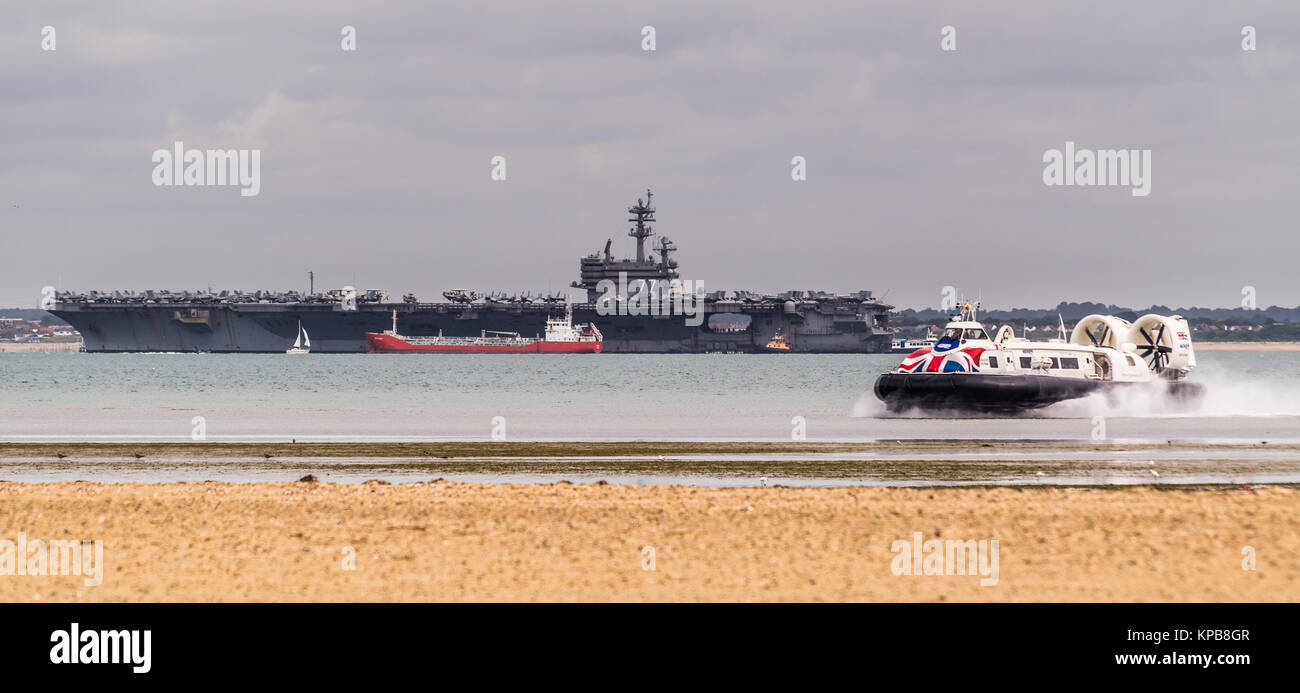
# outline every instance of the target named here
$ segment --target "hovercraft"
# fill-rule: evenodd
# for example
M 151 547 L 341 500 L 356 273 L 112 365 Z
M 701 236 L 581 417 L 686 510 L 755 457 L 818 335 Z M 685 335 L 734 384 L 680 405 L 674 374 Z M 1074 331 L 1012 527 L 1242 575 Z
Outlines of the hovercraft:
M 896 370 L 877 377 L 873 391 L 892 413 L 908 409 L 1001 411 L 1010 413 L 1101 393 L 1113 400 L 1130 392 L 1145 392 L 1153 397 L 1186 404 L 1203 396 L 1204 386 L 1184 380 L 1196 364 L 1188 322 L 1181 316 L 1144 315 L 1132 324 L 1115 316 L 1092 314 L 1077 322 L 1067 341 L 1062 323 L 1061 337 L 1038 342 L 1015 336 L 1013 329 L 1005 324 L 991 338 L 976 317 L 979 304 L 965 303 L 947 324 L 939 340 L 932 346 L 917 349 L 904 358 Z

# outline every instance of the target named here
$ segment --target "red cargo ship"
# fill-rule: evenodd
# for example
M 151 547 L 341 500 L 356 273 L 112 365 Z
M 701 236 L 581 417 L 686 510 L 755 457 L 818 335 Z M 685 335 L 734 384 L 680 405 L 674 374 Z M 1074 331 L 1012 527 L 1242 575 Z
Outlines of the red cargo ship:
M 397 332 L 397 315 L 393 311 L 393 330 L 378 333 L 364 333 L 372 353 L 601 353 L 604 340 L 599 330 L 591 323 L 575 327 L 572 322 L 572 310 L 570 305 L 563 319 L 548 319 L 544 338 L 526 338 L 512 332 L 483 332 L 480 337 L 445 337 L 440 334 L 435 337 L 400 336 Z

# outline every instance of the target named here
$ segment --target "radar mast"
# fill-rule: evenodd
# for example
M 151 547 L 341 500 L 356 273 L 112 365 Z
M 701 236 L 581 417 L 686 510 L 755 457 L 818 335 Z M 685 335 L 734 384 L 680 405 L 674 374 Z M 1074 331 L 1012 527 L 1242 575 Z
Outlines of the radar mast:
M 647 188 L 647 195 L 644 201 L 638 199 L 637 204 L 627 210 L 631 214 L 635 216 L 627 220 L 636 223 L 635 227 L 629 230 L 628 235 L 636 239 L 637 243 L 637 249 L 636 262 L 645 263 L 645 239 L 654 234 L 653 228 L 648 224 L 655 221 L 654 216 L 655 210 L 651 205 L 653 193 Z

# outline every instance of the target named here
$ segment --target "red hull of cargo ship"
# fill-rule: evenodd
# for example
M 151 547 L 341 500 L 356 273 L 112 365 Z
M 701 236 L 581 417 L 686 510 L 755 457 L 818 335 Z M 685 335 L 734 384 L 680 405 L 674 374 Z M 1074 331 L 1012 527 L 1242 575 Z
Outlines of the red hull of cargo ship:
M 398 337 L 382 333 L 365 333 L 372 352 L 377 353 L 601 353 L 604 342 L 598 341 L 567 342 L 536 340 L 521 344 L 412 344 Z

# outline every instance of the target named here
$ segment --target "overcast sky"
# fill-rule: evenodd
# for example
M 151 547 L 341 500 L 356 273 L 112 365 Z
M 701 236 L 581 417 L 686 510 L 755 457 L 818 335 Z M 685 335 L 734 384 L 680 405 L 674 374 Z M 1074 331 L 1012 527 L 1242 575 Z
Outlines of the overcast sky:
M 318 288 L 352 284 L 433 299 L 445 288 L 555 291 L 577 278 L 578 259 L 614 237 L 616 254 L 632 253 L 625 208 L 651 186 L 659 209 L 657 230 L 676 242 L 682 275 L 713 289 L 869 289 L 899 307 L 937 306 L 945 284 L 998 308 L 1093 300 L 1136 306 L 1237 306 L 1244 285 L 1255 286 L 1260 304 L 1300 305 L 1300 7 L 1292 0 L 1269 2 L 636 2 L 94 2 L 6 3 L 0 23 L 0 258 L 0 306 L 35 306 L 46 283 L 69 289 L 306 288 L 308 269 L 316 272 Z M 195 148 L 261 149 L 261 195 L 241 198 L 237 188 L 155 187 L 151 155 L 179 140 Z M 1046 187 L 1042 154 L 1069 140 L 1081 147 L 1152 149 L 1152 186 L 1147 198 L 1117 187 Z M 357 27 L 357 51 L 340 49 L 342 26 Z M 489 179 L 494 155 L 507 157 L 507 181 Z M 807 158 L 807 181 L 791 181 L 791 157 Z M 1256 27 L 1258 51 L 1242 51 L 1242 26 Z M 957 51 L 939 49 L 943 26 L 956 27 Z M 642 51 L 642 26 L 655 26 L 657 51 Z M 41 50 L 42 26 L 56 27 L 56 51 Z

